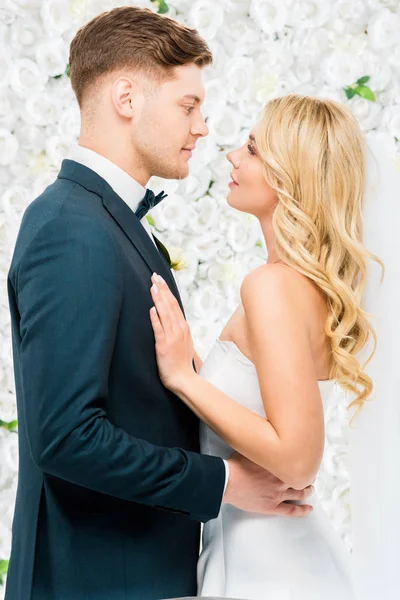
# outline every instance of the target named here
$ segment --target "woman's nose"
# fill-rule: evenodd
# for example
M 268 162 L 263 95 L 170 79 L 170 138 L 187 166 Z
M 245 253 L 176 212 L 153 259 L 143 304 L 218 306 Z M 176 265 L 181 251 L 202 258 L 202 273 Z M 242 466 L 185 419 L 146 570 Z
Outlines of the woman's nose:
M 226 156 L 227 160 L 235 167 L 233 168 L 239 168 L 240 162 L 240 158 L 238 153 L 236 152 L 238 151 L 230 151 L 232 152 L 228 152 Z

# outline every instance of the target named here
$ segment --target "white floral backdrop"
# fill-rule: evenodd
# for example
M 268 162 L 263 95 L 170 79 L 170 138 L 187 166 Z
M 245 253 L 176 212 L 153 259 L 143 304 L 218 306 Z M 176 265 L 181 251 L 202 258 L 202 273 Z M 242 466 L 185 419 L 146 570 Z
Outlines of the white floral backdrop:
M 191 175 L 181 183 L 153 181 L 153 189 L 166 189 L 170 197 L 152 212 L 153 223 L 166 245 L 182 258 L 187 265 L 177 276 L 199 354 L 204 356 L 237 304 L 239 286 L 244 274 L 265 260 L 265 251 L 257 222 L 227 207 L 226 199 L 229 166 L 224 156 L 228 150 L 242 143 L 262 106 L 270 98 L 292 92 L 330 97 L 349 104 L 366 132 L 375 131 L 392 139 L 394 156 L 399 165 L 400 115 L 400 0 L 193 0 L 119 2 L 112 0 L 0 0 L 0 420 L 0 573 L 5 572 L 10 550 L 12 517 L 18 470 L 16 413 L 6 279 L 17 232 L 24 209 L 56 176 L 62 160 L 76 143 L 79 127 L 79 113 L 66 70 L 70 42 L 78 27 L 98 13 L 116 6 L 133 4 L 168 14 L 199 31 L 209 43 L 216 61 L 205 74 L 207 97 L 204 108 L 210 130 L 209 136 L 199 144 L 191 163 Z M 349 547 L 351 543 L 347 446 L 344 432 L 348 417 L 343 395 L 336 389 L 328 418 L 326 458 L 318 482 L 318 490 L 329 514 Z

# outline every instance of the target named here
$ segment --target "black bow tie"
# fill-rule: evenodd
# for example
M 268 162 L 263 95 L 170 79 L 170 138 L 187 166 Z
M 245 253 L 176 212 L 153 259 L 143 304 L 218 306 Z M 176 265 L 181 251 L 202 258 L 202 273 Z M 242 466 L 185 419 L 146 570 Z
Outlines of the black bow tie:
M 163 191 L 156 196 L 150 189 L 146 189 L 146 192 L 144 197 L 140 202 L 135 212 L 135 214 L 140 221 L 152 208 L 153 208 L 167 196 Z

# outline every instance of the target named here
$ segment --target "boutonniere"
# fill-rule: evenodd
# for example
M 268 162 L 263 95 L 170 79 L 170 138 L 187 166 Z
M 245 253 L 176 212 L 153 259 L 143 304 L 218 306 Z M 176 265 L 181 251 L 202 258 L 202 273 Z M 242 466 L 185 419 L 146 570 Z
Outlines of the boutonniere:
M 168 250 L 162 242 L 153 234 L 154 239 L 158 249 L 164 257 L 169 265 L 170 269 L 177 271 L 184 269 L 187 265 L 183 258 L 183 253 L 181 248 L 172 247 Z

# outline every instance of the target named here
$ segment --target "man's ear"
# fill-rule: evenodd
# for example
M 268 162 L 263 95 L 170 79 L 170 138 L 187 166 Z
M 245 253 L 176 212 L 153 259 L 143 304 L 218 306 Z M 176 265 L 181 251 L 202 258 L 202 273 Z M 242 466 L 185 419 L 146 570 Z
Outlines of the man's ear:
M 134 117 L 141 104 L 140 100 L 142 95 L 138 85 L 128 77 L 120 77 L 113 82 L 111 90 L 112 100 L 114 107 L 120 116 L 131 119 Z

